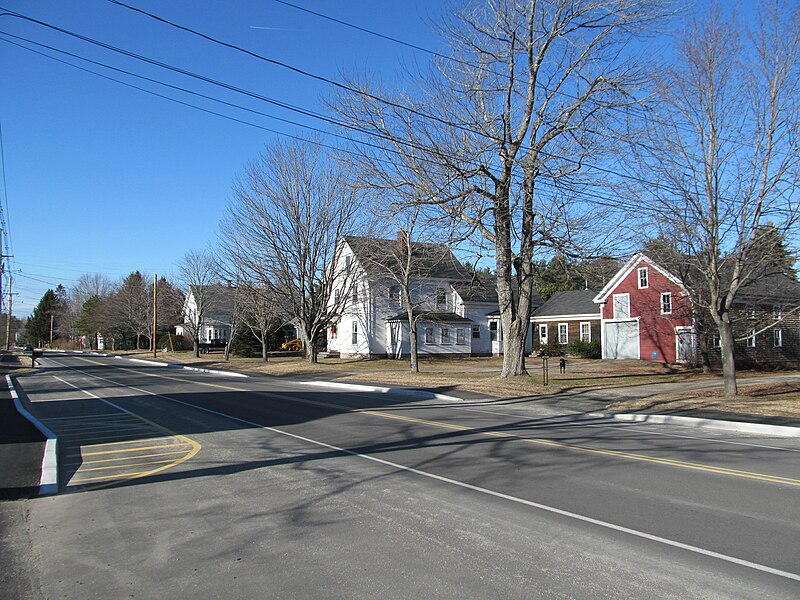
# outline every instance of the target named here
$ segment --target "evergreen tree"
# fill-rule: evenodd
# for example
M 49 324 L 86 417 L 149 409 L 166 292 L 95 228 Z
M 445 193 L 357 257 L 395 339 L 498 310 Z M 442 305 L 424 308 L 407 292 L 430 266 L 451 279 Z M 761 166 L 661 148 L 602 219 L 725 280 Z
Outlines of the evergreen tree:
M 41 346 L 49 342 L 51 329 L 51 319 L 54 332 L 58 330 L 59 322 L 64 306 L 64 297 L 63 292 L 60 297 L 57 292 L 65 290 L 60 284 L 56 291 L 49 289 L 44 294 L 31 316 L 27 319 L 25 331 L 27 340 L 31 343 Z

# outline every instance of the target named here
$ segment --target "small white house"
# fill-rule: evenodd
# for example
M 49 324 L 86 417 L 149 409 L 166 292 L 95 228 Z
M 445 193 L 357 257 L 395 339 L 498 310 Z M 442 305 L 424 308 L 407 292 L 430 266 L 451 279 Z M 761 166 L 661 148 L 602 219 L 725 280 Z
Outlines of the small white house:
M 498 304 L 494 283 L 469 272 L 445 245 L 412 242 L 409 283 L 413 318 L 415 323 L 419 355 L 463 355 L 468 356 L 502 354 L 502 341 L 500 335 Z M 406 357 L 411 353 L 407 305 L 403 299 L 400 264 L 408 247 L 401 231 L 396 240 L 346 236 L 341 242 L 337 272 L 350 273 L 351 281 L 341 281 L 341 288 L 335 288 L 334 295 L 346 293 L 348 298 L 336 321 L 328 328 L 328 352 L 343 356 Z
M 189 335 L 196 325 L 200 325 L 200 343 L 209 343 L 213 340 L 219 340 L 226 341 L 230 340 L 232 317 L 234 309 L 235 287 L 216 284 L 209 286 L 190 286 L 189 291 L 184 301 L 183 313 L 184 317 L 184 324 L 176 326 L 176 335 Z M 204 302 L 203 313 L 201 316 L 198 306 L 200 302 Z

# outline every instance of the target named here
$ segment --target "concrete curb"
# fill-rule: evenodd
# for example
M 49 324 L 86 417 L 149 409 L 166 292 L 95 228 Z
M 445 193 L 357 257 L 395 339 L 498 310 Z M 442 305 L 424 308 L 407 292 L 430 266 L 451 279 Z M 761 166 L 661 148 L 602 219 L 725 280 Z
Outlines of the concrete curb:
M 461 398 L 440 394 L 419 389 L 415 389 L 375 386 L 356 384 L 321 381 L 296 381 L 295 383 L 302 385 L 324 387 L 345 390 L 357 391 L 409 397 L 421 399 L 433 399 L 448 402 L 453 402 L 462 403 L 467 401 Z
M 52 431 L 34 417 L 23 405 L 17 393 L 12 379 L 10 375 L 6 375 L 6 379 L 11 397 L 18 412 L 36 427 L 47 439 L 41 467 L 41 473 L 39 489 L 39 496 L 57 494 L 58 492 L 57 436 Z
M 197 367 L 193 367 L 180 364 L 155 361 L 142 359 L 130 358 L 119 355 L 99 355 L 118 359 L 127 360 L 134 363 L 152 366 L 172 368 L 192 371 L 231 377 L 246 378 L 251 377 L 246 374 L 234 371 L 207 369 Z
M 172 368 L 174 368 L 192 371 L 225 376 L 243 378 L 249 378 L 250 375 L 234 371 L 206 369 L 182 365 L 170 364 L 166 365 Z
M 800 437 L 800 427 L 787 426 L 711 419 L 673 415 L 632 413 L 590 413 L 589 416 L 629 422 L 637 422 L 661 424 L 671 424 L 703 428 L 709 428 L 748 433 L 771 435 L 783 437 Z

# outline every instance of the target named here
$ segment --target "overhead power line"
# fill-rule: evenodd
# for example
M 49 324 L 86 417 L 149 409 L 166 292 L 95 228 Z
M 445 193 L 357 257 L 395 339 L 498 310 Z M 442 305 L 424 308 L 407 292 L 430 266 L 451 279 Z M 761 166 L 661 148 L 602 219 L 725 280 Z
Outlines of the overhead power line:
M 414 108 L 368 92 L 320 75 L 315 74 L 281 61 L 264 56 L 238 45 L 227 42 L 180 24 L 174 22 L 144 10 L 124 3 L 118 0 L 107 0 L 114 4 L 139 13 L 169 26 L 195 35 L 215 44 L 243 53 L 257 59 L 341 89 L 411 113 L 426 119 L 432 120 L 448 126 L 467 130 L 463 125 L 437 116 L 425 113 Z
M 385 135 L 372 131 L 368 131 L 321 114 L 235 86 L 114 46 L 16 12 L 5 11 L 5 14 L 26 20 L 86 42 L 143 62 L 241 94 L 340 127 L 389 141 Z M 108 1 L 140 13 L 223 46 L 229 47 L 269 62 L 275 63 L 295 71 L 343 87 L 340 83 L 307 73 L 302 70 L 259 55 L 243 48 L 218 40 L 207 35 L 171 22 L 116 0 Z M 541 150 L 542 155 L 590 168 L 606 174 L 635 181 L 656 187 L 662 186 L 638 177 L 618 172 L 608 168 L 563 156 L 559 156 Z M 142 89 L 141 91 L 228 119 L 263 129 L 281 135 L 285 134 L 226 115 L 161 95 L 151 91 Z M 374 96 L 380 101 L 411 113 L 426 117 L 428 116 L 410 107 Z M 478 133 L 461 125 L 445 120 L 433 117 L 444 125 L 455 127 L 470 133 Z M 426 148 L 419 148 L 410 142 L 399 140 L 390 140 L 413 149 L 431 150 Z M 370 146 L 367 142 L 344 137 L 349 142 Z M 389 148 L 378 147 L 381 151 L 392 152 Z M 118 82 L 127 86 L 140 89 L 128 83 Z M 361 91 L 343 86 L 361 95 Z M 309 126 L 297 124 L 302 128 L 314 129 Z M 107 79 L 114 79 L 100 74 L 96 74 Z M 184 88 L 178 88 L 191 93 L 195 93 Z M 326 131 L 325 135 L 337 135 Z M 169 84 L 161 84 L 170 87 L 176 87 Z

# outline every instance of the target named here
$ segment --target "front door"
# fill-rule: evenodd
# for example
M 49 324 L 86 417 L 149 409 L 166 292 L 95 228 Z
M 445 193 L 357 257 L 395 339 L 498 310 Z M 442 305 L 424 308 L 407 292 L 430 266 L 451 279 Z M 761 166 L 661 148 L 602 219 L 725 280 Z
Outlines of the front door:
M 681 363 L 696 364 L 697 356 L 697 346 L 696 333 L 692 327 L 676 327 L 676 362 Z

